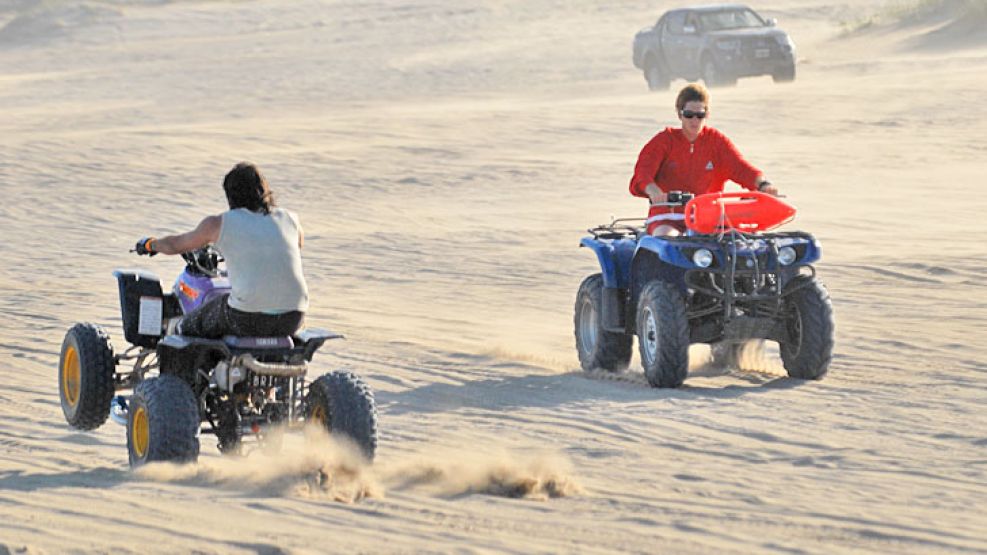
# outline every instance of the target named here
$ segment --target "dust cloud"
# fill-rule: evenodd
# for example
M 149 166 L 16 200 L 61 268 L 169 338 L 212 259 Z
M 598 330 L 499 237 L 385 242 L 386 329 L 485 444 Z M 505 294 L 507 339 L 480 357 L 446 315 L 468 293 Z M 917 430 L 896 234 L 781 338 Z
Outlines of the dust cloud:
M 574 477 L 568 457 L 554 453 L 520 453 L 498 448 L 493 453 L 431 452 L 427 455 L 414 455 L 378 466 L 370 464 L 354 445 L 344 439 L 333 437 L 314 427 L 307 427 L 303 438 L 291 438 L 289 434 L 281 451 L 273 454 L 246 447 L 244 454 L 202 459 L 192 464 L 152 463 L 138 469 L 135 474 L 139 479 L 250 491 L 257 495 L 330 499 L 337 502 L 352 503 L 368 498 L 383 498 L 388 490 L 420 489 L 438 497 L 455 497 L 476 494 L 537 500 L 574 496 L 585 492 Z

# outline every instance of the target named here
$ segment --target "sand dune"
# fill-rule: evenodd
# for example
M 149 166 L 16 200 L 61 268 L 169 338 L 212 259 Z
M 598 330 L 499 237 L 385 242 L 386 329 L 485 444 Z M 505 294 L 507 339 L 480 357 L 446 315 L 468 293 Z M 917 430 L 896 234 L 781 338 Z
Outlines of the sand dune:
M 322 553 L 329 552 L 984 553 L 987 350 L 979 339 L 986 324 L 983 164 L 987 151 L 987 104 L 983 102 L 987 56 L 981 2 L 925 2 L 905 15 L 846 32 L 856 15 L 888 14 L 888 3 L 784 0 L 755 6 L 794 35 L 802 62 L 796 82 L 782 86 L 760 77 L 714 92 L 711 124 L 725 131 L 800 210 L 794 227 L 816 233 L 825 250 L 817 271 L 835 300 L 838 345 L 829 375 L 818 383 L 789 380 L 777 366 L 717 369 L 699 345 L 684 388 L 651 390 L 637 367 L 617 375 L 580 372 L 573 347 L 572 307 L 578 284 L 594 270 L 595 258 L 577 245 L 586 228 L 618 216 L 642 216 L 646 208 L 625 189 L 637 152 L 658 128 L 673 124 L 673 91 L 650 94 L 630 62 L 630 38 L 674 3 L 479 0 L 451 3 L 426 0 L 172 1 L 0 1 L 0 417 L 0 552 Z M 361 466 L 340 445 L 292 437 L 283 455 L 225 458 L 206 440 L 198 465 L 129 471 L 123 429 L 111 423 L 90 434 L 69 429 L 61 415 L 56 384 L 58 353 L 64 332 L 77 320 L 102 324 L 123 350 L 114 268 L 141 266 L 170 281 L 181 267 L 175 258 L 137 259 L 127 251 L 138 237 L 184 230 L 224 206 L 220 183 L 227 168 L 245 158 L 264 168 L 282 204 L 299 212 L 306 230 L 305 266 L 313 301 L 308 323 L 348 336 L 316 357 L 313 374 L 344 367 L 360 374 L 376 391 L 382 436 L 375 466 Z
M 897 46 L 912 50 L 951 51 L 982 47 L 987 41 L 987 4 L 979 0 L 925 0 L 891 5 L 861 18 L 852 25 L 854 35 L 887 34 L 897 35 Z
M 94 27 L 104 26 L 123 16 L 119 10 L 99 3 L 39 3 L 35 6 L 14 11 L 15 15 L 0 28 L 0 42 L 13 46 L 17 45 L 38 44 L 61 38 L 78 37 L 83 31 L 90 30 Z

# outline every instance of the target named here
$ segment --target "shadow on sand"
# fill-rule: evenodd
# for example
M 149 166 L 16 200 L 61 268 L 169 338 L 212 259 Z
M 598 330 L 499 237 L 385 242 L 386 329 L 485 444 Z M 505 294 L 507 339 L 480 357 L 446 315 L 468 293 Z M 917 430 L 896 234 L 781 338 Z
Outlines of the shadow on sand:
M 78 487 L 87 488 L 108 488 L 116 486 L 129 480 L 132 475 L 128 470 L 115 468 L 102 467 L 59 473 L 48 473 L 26 474 L 20 470 L 0 472 L 0 490 L 32 492 L 33 491 L 49 489 Z
M 691 370 L 689 378 L 726 376 L 747 381 L 752 385 L 729 384 L 722 387 L 690 385 L 689 380 L 678 389 L 659 389 L 650 387 L 641 371 L 630 370 L 618 373 L 574 371 L 562 374 L 534 374 L 483 379 L 454 384 L 434 383 L 396 393 L 377 392 L 377 402 L 391 414 L 431 412 L 443 412 L 467 408 L 498 410 L 520 407 L 552 407 L 586 399 L 599 399 L 613 402 L 634 403 L 672 399 L 685 400 L 703 398 L 726 399 L 799 387 L 804 381 L 771 374 L 732 371 L 704 366 Z

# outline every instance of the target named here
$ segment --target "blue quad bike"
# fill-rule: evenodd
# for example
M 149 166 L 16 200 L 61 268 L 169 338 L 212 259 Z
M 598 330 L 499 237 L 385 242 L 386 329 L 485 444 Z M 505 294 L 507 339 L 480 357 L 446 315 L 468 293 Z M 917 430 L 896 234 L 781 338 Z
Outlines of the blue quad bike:
M 124 334 L 130 348 L 116 354 L 105 329 L 92 323 L 78 323 L 68 330 L 62 345 L 59 366 L 59 387 L 62 409 L 68 424 L 80 430 L 93 430 L 110 418 L 125 426 L 131 467 L 159 461 L 195 462 L 200 451 L 200 434 L 213 434 L 222 453 L 241 453 L 246 442 L 254 443 L 268 453 L 280 450 L 283 430 L 302 427 L 308 421 L 324 427 L 330 434 L 349 438 L 369 461 L 374 458 L 378 439 L 377 411 L 372 390 L 352 372 L 332 371 L 308 383 L 305 375 L 316 351 L 328 340 L 343 337 L 325 330 L 307 329 L 289 337 L 226 337 L 220 340 L 190 337 L 169 333 L 182 315 L 231 290 L 219 254 L 209 246 L 183 255 L 186 266 L 175 282 L 172 293 L 164 293 L 157 275 L 141 270 L 115 270 L 118 281 Z M 132 362 L 132 368 L 118 368 Z
M 591 236 L 581 239 L 581 246 L 594 250 L 602 271 L 586 278 L 580 285 L 575 303 L 574 328 L 579 361 L 584 370 L 620 371 L 628 367 L 636 334 L 644 375 L 654 388 L 679 388 L 688 375 L 690 343 L 710 343 L 714 364 L 741 367 L 741 358 L 754 359 L 763 355 L 764 341 L 777 341 L 783 366 L 790 377 L 817 380 L 825 375 L 831 361 L 834 343 L 834 319 L 830 298 L 811 265 L 821 258 L 820 244 L 810 233 L 765 231 L 794 217 L 794 208 L 762 193 L 721 193 L 693 198 L 691 194 L 672 191 L 665 206 L 681 207 L 689 230 L 681 236 L 650 236 L 639 219 L 620 219 L 588 230 Z M 780 203 L 791 211 L 782 221 L 763 217 Z

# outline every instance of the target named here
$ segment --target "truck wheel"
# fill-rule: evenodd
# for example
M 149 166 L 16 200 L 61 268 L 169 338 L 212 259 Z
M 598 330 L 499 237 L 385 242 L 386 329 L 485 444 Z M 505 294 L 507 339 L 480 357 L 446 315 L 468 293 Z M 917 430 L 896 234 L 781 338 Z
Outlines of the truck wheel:
M 67 332 L 62 345 L 59 364 L 59 390 L 62 410 L 68 424 L 82 430 L 91 430 L 99 427 L 105 422 L 109 414 L 111 401 L 115 391 L 115 366 L 113 350 L 107 333 L 102 327 L 89 323 L 80 323 L 75 325 Z
M 796 70 L 794 62 L 778 70 L 772 74 L 773 81 L 777 83 L 784 82 L 791 82 L 795 80 Z
M 331 372 L 320 377 L 310 385 L 305 404 L 305 416 L 307 421 L 318 423 L 326 429 L 330 434 L 349 438 L 359 447 L 365 457 L 372 462 L 374 458 L 378 440 L 377 411 L 373 394 L 369 387 L 355 374 L 348 372 Z
M 711 355 L 713 366 L 727 368 L 734 368 L 747 371 L 765 371 L 768 367 L 765 346 L 765 341 L 761 338 L 739 342 L 722 342 L 711 345 Z
M 174 462 L 179 463 L 196 462 L 200 447 L 199 438 L 200 416 L 198 403 L 189 385 L 176 376 L 166 374 L 145 380 L 138 384 L 128 404 L 127 445 L 131 467 L 138 467 L 151 462 Z
M 686 315 L 686 304 L 680 292 L 671 284 L 658 280 L 653 280 L 645 285 L 640 296 L 637 313 L 637 329 L 640 355 L 646 378 L 653 387 L 672 388 L 680 386 L 685 380 L 688 369 L 689 330 Z
M 658 60 L 649 57 L 645 62 L 643 71 L 644 77 L 648 84 L 649 90 L 654 91 L 663 91 L 669 88 L 671 79 L 668 73 Z
M 725 71 L 719 68 L 711 56 L 707 55 L 703 57 L 702 66 L 702 77 L 707 87 L 711 88 L 716 87 L 732 86 L 736 84 L 736 78 L 731 76 Z
M 603 328 L 602 313 L 602 298 L 603 282 L 601 274 L 595 274 L 584 279 L 578 291 L 575 306 L 574 323 L 577 352 L 582 368 L 587 371 L 599 368 L 612 372 L 623 370 L 628 366 L 632 354 L 633 336 L 628 334 L 608 332 Z
M 794 279 L 786 289 L 792 290 L 786 297 L 787 322 L 789 341 L 780 343 L 780 352 L 784 367 L 790 377 L 805 379 L 820 379 L 827 371 L 832 358 L 835 325 L 830 297 L 824 287 L 814 277 L 800 276 Z

